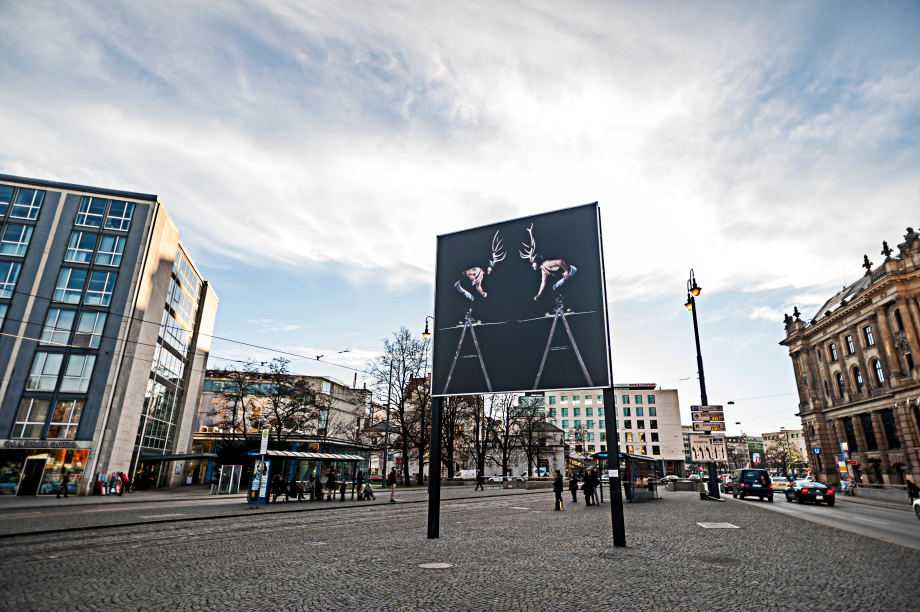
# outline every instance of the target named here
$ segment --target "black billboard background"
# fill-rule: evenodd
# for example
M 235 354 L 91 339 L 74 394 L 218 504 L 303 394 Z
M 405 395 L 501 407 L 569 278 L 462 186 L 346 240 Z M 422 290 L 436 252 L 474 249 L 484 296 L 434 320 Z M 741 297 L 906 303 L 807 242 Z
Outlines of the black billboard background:
M 566 317 L 593 384 L 588 384 L 561 319 L 557 323 L 550 350 L 539 383 L 539 390 L 603 387 L 610 385 L 607 340 L 607 324 L 599 234 L 599 213 L 597 203 L 586 205 L 490 225 L 438 237 L 436 279 L 432 394 L 437 395 L 489 393 L 471 334 L 468 330 L 446 393 L 445 385 L 460 339 L 465 313 L 472 307 L 473 320 L 483 323 L 474 328 L 494 393 L 532 391 L 551 329 L 556 298 L 561 294 L 570 313 Z M 547 260 L 561 259 L 578 270 L 556 291 L 551 287 L 562 275 L 548 279 L 543 294 L 535 301 L 541 280 L 541 272 L 533 270 L 530 260 L 520 258 L 519 252 L 531 242 L 527 229 L 532 223 L 537 252 Z M 492 240 L 497 230 L 507 256 L 480 283 L 487 295 L 484 299 L 465 277 L 464 271 L 476 265 L 485 270 L 492 255 Z M 472 302 L 454 288 L 457 280 L 476 298 Z M 519 321 L 541 317 L 538 321 Z

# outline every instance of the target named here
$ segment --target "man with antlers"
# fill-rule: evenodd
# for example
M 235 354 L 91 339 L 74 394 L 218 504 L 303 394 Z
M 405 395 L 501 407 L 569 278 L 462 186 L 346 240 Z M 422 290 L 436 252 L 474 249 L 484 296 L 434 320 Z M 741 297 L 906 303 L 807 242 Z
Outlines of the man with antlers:
M 483 298 L 487 297 L 487 293 L 482 289 L 481 284 L 485 275 L 490 274 L 495 265 L 504 259 L 506 255 L 502 250 L 502 241 L 497 238 L 499 232 L 496 231 L 492 243 L 492 259 L 483 267 L 476 266 L 464 271 L 463 274 L 470 282 L 473 288 L 479 292 Z M 457 281 L 454 286 L 456 290 L 471 301 L 474 301 L 474 296 L 468 291 L 461 286 L 460 281 Z
M 532 232 L 533 224 L 527 230 L 530 235 L 530 245 L 522 243 L 527 251 L 519 251 L 521 258 L 526 259 L 530 261 L 533 269 L 541 271 L 542 276 L 540 288 L 534 299 L 536 302 L 545 288 L 547 279 L 556 276 L 559 271 L 562 271 L 561 279 L 556 282 L 553 286 L 553 290 L 557 290 L 565 281 L 576 273 L 577 269 L 574 265 L 570 266 L 560 259 L 550 260 L 545 260 L 542 255 L 536 252 L 536 246 L 534 237 Z

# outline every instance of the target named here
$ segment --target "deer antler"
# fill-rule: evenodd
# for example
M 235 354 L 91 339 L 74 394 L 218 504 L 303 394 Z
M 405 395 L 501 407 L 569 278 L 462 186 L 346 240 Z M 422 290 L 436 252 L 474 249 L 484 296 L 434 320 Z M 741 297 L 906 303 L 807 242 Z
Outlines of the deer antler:
M 526 255 L 524 251 L 519 251 L 521 258 L 526 259 L 533 261 L 534 256 L 536 252 L 535 240 L 532 233 L 533 225 L 531 223 L 531 227 L 527 229 L 527 230 L 530 235 L 530 245 L 527 245 L 527 243 L 522 243 L 526 250 Z
M 502 241 L 497 238 L 499 232 L 498 230 L 493 238 L 492 245 L 492 258 L 489 263 L 490 267 L 494 267 L 495 264 L 501 261 L 506 257 L 506 253 L 502 252 Z

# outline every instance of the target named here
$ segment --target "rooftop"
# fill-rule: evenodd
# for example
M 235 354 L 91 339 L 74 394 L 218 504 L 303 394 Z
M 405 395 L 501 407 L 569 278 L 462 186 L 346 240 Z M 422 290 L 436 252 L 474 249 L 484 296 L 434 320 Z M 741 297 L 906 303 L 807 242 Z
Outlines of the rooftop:
M 80 191 L 115 197 L 120 197 L 154 202 L 158 199 L 157 195 L 109 189 L 70 183 L 59 182 L 16 176 L 12 175 L 0 174 L 0 180 L 13 183 L 17 183 L 54 189 Z

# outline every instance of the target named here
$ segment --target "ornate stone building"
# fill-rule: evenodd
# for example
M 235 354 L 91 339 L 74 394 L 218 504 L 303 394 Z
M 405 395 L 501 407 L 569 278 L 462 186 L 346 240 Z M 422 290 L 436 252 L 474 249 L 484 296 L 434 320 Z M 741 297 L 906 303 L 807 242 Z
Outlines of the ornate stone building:
M 802 321 L 796 307 L 793 317 L 785 316 L 786 339 L 779 344 L 789 347 L 799 396 L 799 415 L 802 420 L 811 469 L 827 482 L 840 483 L 835 458 L 844 442 L 856 464 L 850 471 L 861 483 L 904 484 L 906 479 L 920 481 L 920 315 L 920 235 L 909 227 L 903 243 L 899 245 L 897 254 L 883 242 L 884 262 L 876 268 L 864 255 L 865 276 L 829 299 L 809 321 Z

